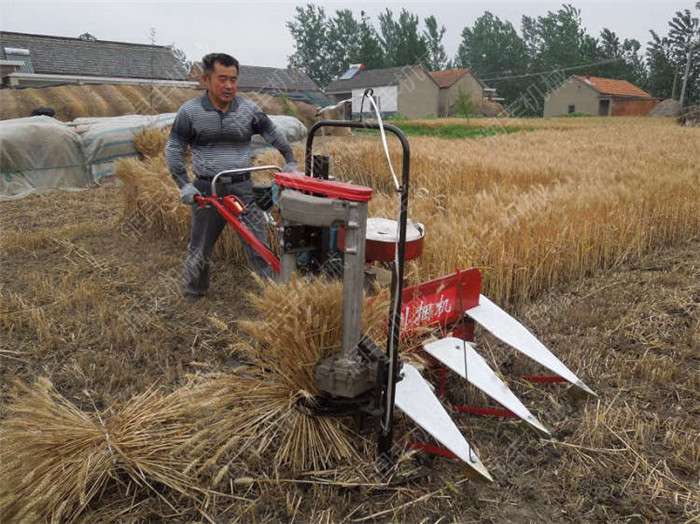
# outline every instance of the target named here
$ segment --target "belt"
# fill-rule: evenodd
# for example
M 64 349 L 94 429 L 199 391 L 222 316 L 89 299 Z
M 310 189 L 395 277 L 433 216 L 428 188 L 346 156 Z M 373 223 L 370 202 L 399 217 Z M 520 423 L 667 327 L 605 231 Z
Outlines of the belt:
M 241 174 L 227 175 L 223 175 L 218 178 L 216 183 L 236 183 L 250 180 L 251 176 L 250 173 L 239 173 Z M 213 177 L 197 177 L 197 179 L 210 183 L 213 179 Z

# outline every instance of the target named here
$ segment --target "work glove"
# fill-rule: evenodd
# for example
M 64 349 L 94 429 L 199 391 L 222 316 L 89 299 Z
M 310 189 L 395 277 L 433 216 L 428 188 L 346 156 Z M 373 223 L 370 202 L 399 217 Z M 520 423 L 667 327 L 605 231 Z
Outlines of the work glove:
M 191 205 L 195 203 L 195 196 L 201 195 L 201 192 L 191 183 L 186 183 L 180 190 L 180 198 L 182 203 Z
M 299 172 L 298 166 L 297 162 L 292 161 L 294 162 L 289 162 L 284 164 L 282 168 L 282 172 L 287 173 L 292 173 Z

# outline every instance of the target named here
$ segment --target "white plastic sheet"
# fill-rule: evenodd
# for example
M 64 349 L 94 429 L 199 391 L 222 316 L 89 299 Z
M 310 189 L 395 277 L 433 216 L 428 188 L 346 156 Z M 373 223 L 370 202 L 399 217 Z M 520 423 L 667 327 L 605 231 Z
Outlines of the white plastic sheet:
M 43 116 L 0 121 L 0 201 L 18 199 L 33 193 L 59 189 L 74 190 L 89 186 L 93 181 L 84 163 L 80 137 L 68 126 L 50 117 Z
M 69 123 L 64 123 L 49 117 L 42 116 L 0 121 L 0 141 L 2 145 L 2 153 L 0 157 L 0 201 L 21 198 L 33 193 L 59 189 L 64 190 L 80 190 L 100 182 L 103 178 L 112 176 L 118 159 L 139 156 L 133 141 L 135 135 L 147 128 L 164 128 L 171 125 L 175 117 L 175 112 L 156 115 L 127 115 L 115 117 L 80 117 Z M 303 123 L 294 117 L 283 115 L 270 115 L 271 120 L 289 143 L 301 140 L 306 136 L 306 128 Z M 253 148 L 263 148 L 266 142 L 257 134 L 253 139 Z

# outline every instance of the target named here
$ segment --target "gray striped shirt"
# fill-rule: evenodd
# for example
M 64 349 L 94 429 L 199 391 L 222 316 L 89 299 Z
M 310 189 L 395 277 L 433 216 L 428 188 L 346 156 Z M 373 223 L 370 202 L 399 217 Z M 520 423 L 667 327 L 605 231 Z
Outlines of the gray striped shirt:
M 195 177 L 210 178 L 220 171 L 251 166 L 251 137 L 255 134 L 260 134 L 269 143 L 278 149 L 287 163 L 295 161 L 290 146 L 268 117 L 257 104 L 238 95 L 233 99 L 227 112 L 222 112 L 214 107 L 205 92 L 202 96 L 187 101 L 179 109 L 172 127 L 165 151 L 166 160 L 172 177 L 180 188 L 189 182 L 185 160 L 188 145 L 192 152 L 192 164 Z

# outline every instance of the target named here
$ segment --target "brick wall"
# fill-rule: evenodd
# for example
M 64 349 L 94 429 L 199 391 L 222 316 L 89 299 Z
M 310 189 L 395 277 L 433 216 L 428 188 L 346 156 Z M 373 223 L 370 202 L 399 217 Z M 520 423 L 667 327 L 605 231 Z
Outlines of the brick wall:
M 660 102 L 656 99 L 639 99 L 617 98 L 613 98 L 611 116 L 645 116 Z

